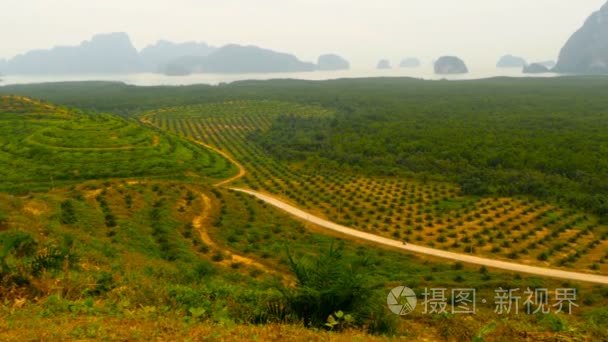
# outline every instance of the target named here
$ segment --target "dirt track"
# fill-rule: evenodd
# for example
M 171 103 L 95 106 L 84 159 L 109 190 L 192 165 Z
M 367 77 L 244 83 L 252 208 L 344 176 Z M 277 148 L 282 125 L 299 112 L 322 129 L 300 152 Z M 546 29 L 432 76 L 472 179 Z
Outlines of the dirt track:
M 391 239 L 368 233 L 331 222 L 308 213 L 271 196 L 250 190 L 235 188 L 231 188 L 233 190 L 245 193 L 253 196 L 294 216 L 306 221 L 327 229 L 333 230 L 342 234 L 411 252 L 478 265 L 510 271 L 548 277 L 603 284 L 608 284 L 608 276 L 597 275 L 566 271 L 548 268 L 525 265 L 452 252 L 410 244 L 405 244 L 401 241 Z
M 199 141 L 193 140 L 196 143 L 221 155 L 223 157 L 235 165 L 239 170 L 238 174 L 228 179 L 221 181 L 213 185 L 217 187 L 228 184 L 237 180 L 245 176 L 246 172 L 245 168 L 237 161 L 226 153 L 214 147 Z
M 275 272 L 262 264 L 250 258 L 236 254 L 229 250 L 221 247 L 214 242 L 209 235 L 206 229 L 209 225 L 208 221 L 210 216 L 212 203 L 209 197 L 201 192 L 197 192 L 203 203 L 200 215 L 195 217 L 192 222 L 193 226 L 198 232 L 203 242 L 210 247 L 219 251 L 225 254 L 226 258 L 220 262 L 223 265 L 229 267 L 234 263 L 238 263 L 249 266 L 253 266 L 263 271 L 273 273 Z

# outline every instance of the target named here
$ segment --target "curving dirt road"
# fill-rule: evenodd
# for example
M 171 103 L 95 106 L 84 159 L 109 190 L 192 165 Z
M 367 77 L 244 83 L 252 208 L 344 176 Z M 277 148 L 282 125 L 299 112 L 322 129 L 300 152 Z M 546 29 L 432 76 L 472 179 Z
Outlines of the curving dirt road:
M 232 188 L 232 190 L 237 191 L 251 195 L 294 216 L 319 226 L 325 228 L 350 236 L 407 251 L 426 255 L 494 268 L 510 271 L 530 274 L 547 277 L 564 279 L 595 283 L 608 285 L 608 276 L 580 273 L 541 267 L 531 266 L 457 253 L 431 248 L 410 244 L 405 244 L 399 241 L 364 232 L 328 221 L 308 213 L 273 197 L 257 192 L 249 190 L 237 188 Z
M 274 273 L 274 270 L 269 269 L 268 267 L 250 258 L 234 253 L 228 249 L 222 248 L 213 241 L 204 227 L 209 226 L 210 213 L 211 214 L 212 203 L 210 198 L 202 192 L 196 191 L 197 195 L 201 198 L 203 205 L 201 210 L 201 214 L 195 217 L 192 222 L 193 226 L 199 234 L 202 241 L 210 247 L 223 252 L 228 257 L 220 261 L 219 263 L 229 268 L 234 262 L 249 266 L 253 266 L 265 272 Z
M 218 187 L 235 181 L 245 176 L 246 172 L 245 168 L 238 162 L 233 158 L 225 152 L 222 151 L 214 147 L 197 140 L 191 140 L 194 142 L 202 146 L 219 154 L 237 167 L 239 171 L 238 174 L 232 177 L 214 184 L 214 186 Z
M 214 184 L 214 186 L 218 187 L 235 181 L 245 176 L 246 174 L 246 169 L 237 161 L 225 152 L 203 142 L 186 136 L 181 137 L 185 139 L 202 146 L 210 150 L 219 154 L 233 164 L 238 167 L 238 174 L 234 176 Z M 146 125 L 157 128 L 150 120 L 147 116 L 145 116 L 140 118 L 140 122 Z

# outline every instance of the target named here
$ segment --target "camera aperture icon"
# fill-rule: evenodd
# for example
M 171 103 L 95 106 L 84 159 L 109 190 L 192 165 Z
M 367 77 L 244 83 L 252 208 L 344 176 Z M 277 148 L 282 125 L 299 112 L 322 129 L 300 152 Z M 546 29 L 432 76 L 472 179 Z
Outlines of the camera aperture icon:
M 416 295 L 413 290 L 404 286 L 400 286 L 395 288 L 390 291 L 387 297 L 387 304 L 389 309 L 394 313 L 398 315 L 406 315 L 414 311 L 417 304 L 417 299 Z

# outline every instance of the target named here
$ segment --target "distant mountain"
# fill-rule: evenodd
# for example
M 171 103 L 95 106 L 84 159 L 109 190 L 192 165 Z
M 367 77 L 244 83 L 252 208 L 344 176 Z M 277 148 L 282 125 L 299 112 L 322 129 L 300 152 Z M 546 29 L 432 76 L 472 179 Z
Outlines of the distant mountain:
M 145 69 L 152 72 L 156 72 L 164 69 L 167 64 L 179 58 L 187 56 L 190 57 L 202 57 L 207 56 L 217 49 L 204 43 L 191 42 L 179 43 L 174 43 L 166 40 L 162 40 L 153 45 L 149 45 L 140 52 L 140 59 L 142 64 Z
M 550 69 L 554 68 L 556 66 L 556 62 L 552 60 L 546 60 L 548 61 L 543 61 L 537 62 L 534 64 L 539 64 L 544 66 Z
M 188 42 L 184 43 L 174 43 L 167 41 L 160 41 L 145 48 L 140 52 L 135 49 L 126 33 L 96 34 L 90 41 L 86 41 L 77 46 L 56 47 L 48 50 L 35 50 L 19 55 L 8 61 L 0 61 L 0 72 L 7 74 L 88 74 L 152 72 L 161 72 L 171 75 L 183 75 L 200 72 L 211 73 L 258 73 L 314 71 L 318 67 L 314 64 L 300 61 L 293 55 L 269 50 L 253 46 L 227 45 L 218 49 L 203 43 Z M 319 60 L 322 68 L 348 68 L 348 62 L 337 55 L 325 55 Z
M 141 69 L 138 52 L 133 46 L 128 35 L 124 33 L 97 34 L 89 41 L 85 41 L 78 46 L 56 47 L 49 50 L 35 50 L 15 57 L 5 65 L 5 73 L 22 74 L 59 74 L 82 73 L 122 73 L 135 72 Z
M 326 54 L 318 57 L 317 68 L 318 70 L 325 71 L 346 70 L 350 69 L 350 64 L 347 60 L 340 56 L 335 54 Z
M 559 59 L 554 71 L 563 73 L 603 74 L 608 73 L 608 2 L 602 6 L 600 10 L 593 13 L 579 30 L 572 35 L 560 52 Z
M 316 64 L 299 61 L 294 55 L 274 51 L 253 46 L 228 45 L 214 51 L 214 52 L 205 57 L 185 57 L 174 60 L 168 64 L 168 68 L 185 72 L 194 73 L 264 73 L 287 72 L 305 72 L 316 70 Z
M 219 49 L 203 59 L 202 68 L 203 72 L 214 73 L 261 73 L 284 72 L 301 72 L 314 71 L 316 67 L 313 63 L 303 62 L 293 55 L 274 51 L 253 46 L 228 45 Z
M 527 64 L 526 60 L 524 58 L 515 56 L 508 54 L 506 55 L 501 57 L 497 63 L 496 67 L 499 68 L 520 68 L 520 69 L 526 66 Z
M 400 68 L 417 68 L 421 66 L 421 63 L 419 59 L 417 58 L 409 57 L 403 59 L 400 64 Z
M 540 63 L 532 63 L 532 64 L 524 66 L 523 71 L 523 73 L 532 74 L 548 73 L 550 70 L 547 66 Z
M 436 74 L 464 74 L 468 73 L 468 69 L 465 63 L 462 59 L 454 56 L 442 56 L 436 61 L 434 65 L 434 69 Z
M 386 59 L 383 59 L 379 61 L 377 65 L 377 69 L 391 69 L 392 67 L 390 61 Z

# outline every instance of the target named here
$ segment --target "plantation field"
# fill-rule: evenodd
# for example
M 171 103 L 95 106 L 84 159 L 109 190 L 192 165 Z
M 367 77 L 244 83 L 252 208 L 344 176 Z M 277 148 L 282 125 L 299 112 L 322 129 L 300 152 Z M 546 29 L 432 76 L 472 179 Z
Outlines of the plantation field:
M 408 242 L 449 250 L 514 260 L 522 263 L 572 268 L 601 273 L 608 273 L 608 226 L 602 224 L 593 216 L 528 197 L 483 197 L 465 196 L 458 185 L 424 179 L 397 177 L 367 177 L 326 167 L 318 168 L 313 165 L 288 164 L 276 159 L 256 142 L 255 137 L 270 129 L 274 120 L 284 117 L 322 119 L 332 116 L 332 111 L 318 107 L 269 102 L 234 101 L 223 103 L 161 110 L 144 114 L 142 119 L 161 129 L 177 133 L 228 152 L 244 165 L 247 174 L 240 184 L 255 190 L 262 190 L 285 198 L 302 207 L 342 224 Z
M 136 123 L 108 114 L 90 114 L 24 98 L 7 96 L 0 99 L 0 161 L 3 166 L 0 170 L 0 191 L 23 191 L 48 189 L 55 186 L 90 179 L 144 177 L 183 177 L 190 176 L 212 179 L 221 179 L 235 172 L 235 168 L 222 157 L 192 144 L 163 133 L 144 129 Z
M 32 94 L 83 110 L 13 95 L 0 97 L 0 340 L 286 340 L 425 340 L 432 341 L 607 340 L 608 292 L 604 285 L 518 274 L 408 253 L 336 233 L 293 217 L 256 198 L 230 188 L 245 188 L 271 195 L 327 220 L 410 244 L 540 266 L 608 275 L 608 227 L 602 212 L 605 145 L 603 79 L 490 80 L 463 82 L 426 82 L 414 80 L 368 80 L 243 82 L 215 87 L 136 87 L 100 82 L 0 87 L 0 93 Z M 430 288 L 476 289 L 477 314 L 423 314 L 423 293 Z M 559 288 L 576 288 L 576 306 L 572 313 L 526 313 L 524 290 L 546 289 L 552 304 Z M 392 288 L 404 285 L 414 290 L 419 300 L 415 311 L 401 318 L 387 310 L 387 295 Z M 520 289 L 519 313 L 497 314 L 495 303 L 498 289 Z M 447 306 L 456 299 L 447 291 Z

